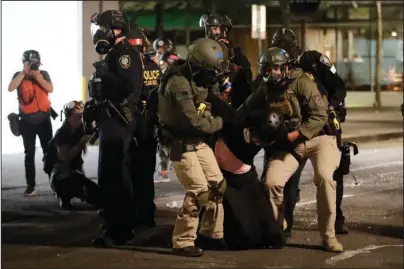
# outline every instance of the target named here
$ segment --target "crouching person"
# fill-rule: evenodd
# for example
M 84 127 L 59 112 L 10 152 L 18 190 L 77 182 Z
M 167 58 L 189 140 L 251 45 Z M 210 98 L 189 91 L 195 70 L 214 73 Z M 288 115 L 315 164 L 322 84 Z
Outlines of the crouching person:
M 80 101 L 72 101 L 64 107 L 65 120 L 60 128 L 56 133 L 49 146 L 55 151 L 55 160 L 50 179 L 51 183 L 51 188 L 59 200 L 61 208 L 68 210 L 73 209 L 70 200 L 73 198 L 78 198 L 96 208 L 100 208 L 100 197 L 98 185 L 86 177 L 83 170 L 83 163 L 82 154 L 87 152 L 86 143 L 93 137 L 85 134 L 82 116 L 84 108 L 84 104 Z

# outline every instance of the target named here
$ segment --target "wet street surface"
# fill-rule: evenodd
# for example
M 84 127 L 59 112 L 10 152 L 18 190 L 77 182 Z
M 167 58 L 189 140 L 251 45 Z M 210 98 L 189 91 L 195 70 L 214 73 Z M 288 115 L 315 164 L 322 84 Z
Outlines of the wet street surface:
M 138 232 L 135 246 L 124 249 L 98 249 L 91 247 L 91 239 L 102 231 L 99 227 L 100 221 L 95 211 L 79 201 L 74 201 L 75 211 L 67 212 L 60 209 L 56 198 L 52 195 L 47 179 L 43 176 L 37 179 L 38 187 L 36 196 L 27 198 L 23 197 L 24 185 L 24 168 L 8 169 L 7 175 L 3 169 L 2 189 L 2 268 L 193 268 L 239 268 L 243 267 L 270 268 L 403 268 L 403 139 L 393 139 L 388 141 L 360 144 L 360 153 L 352 158 L 352 175 L 345 176 L 345 184 L 343 208 L 350 234 L 337 236 L 346 250 L 342 253 L 328 253 L 321 250 L 316 216 L 315 187 L 312 180 L 313 172 L 309 161 L 301 178 L 301 199 L 295 212 L 295 224 L 293 233 L 286 248 L 281 250 L 260 250 L 216 252 L 208 251 L 201 258 L 184 258 L 171 255 L 170 242 L 175 214 L 182 202 L 183 196 L 182 188 L 172 171 L 170 174 L 171 182 L 156 184 L 156 202 L 158 206 L 157 221 L 158 227 Z M 96 177 L 96 149 L 92 148 L 86 158 L 86 171 L 88 176 Z M 260 175 L 263 157 L 261 152 L 256 158 L 256 166 Z M 16 154 L 8 158 L 6 164 L 21 163 Z M 353 176 L 360 182 L 356 186 Z

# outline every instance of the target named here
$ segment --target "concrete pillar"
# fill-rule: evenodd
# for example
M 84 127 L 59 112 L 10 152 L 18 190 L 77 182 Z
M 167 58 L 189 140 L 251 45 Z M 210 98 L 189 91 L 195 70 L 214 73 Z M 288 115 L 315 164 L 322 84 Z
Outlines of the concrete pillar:
M 354 31 L 350 30 L 348 32 L 348 60 L 351 61 L 353 60 L 354 48 L 354 37 L 353 32 Z

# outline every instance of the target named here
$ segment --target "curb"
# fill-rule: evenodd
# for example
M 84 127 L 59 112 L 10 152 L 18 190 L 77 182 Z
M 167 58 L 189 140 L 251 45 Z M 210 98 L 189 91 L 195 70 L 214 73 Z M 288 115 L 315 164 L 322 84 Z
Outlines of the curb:
M 342 137 L 343 142 L 344 141 L 349 141 L 357 143 L 372 142 L 386 140 L 398 138 L 402 138 L 403 136 L 403 131 L 399 132 L 384 133 L 371 135 L 364 136 L 360 136 Z

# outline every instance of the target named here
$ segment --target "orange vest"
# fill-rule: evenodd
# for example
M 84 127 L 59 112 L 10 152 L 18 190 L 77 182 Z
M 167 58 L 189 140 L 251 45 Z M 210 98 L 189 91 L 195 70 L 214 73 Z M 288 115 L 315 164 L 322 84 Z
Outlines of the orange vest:
M 25 114 L 30 114 L 41 111 L 42 112 L 48 112 L 50 109 L 50 103 L 48 95 L 48 92 L 44 91 L 38 84 L 39 83 L 34 83 L 30 80 L 24 79 L 21 84 L 19 88 L 19 98 L 20 110 Z

